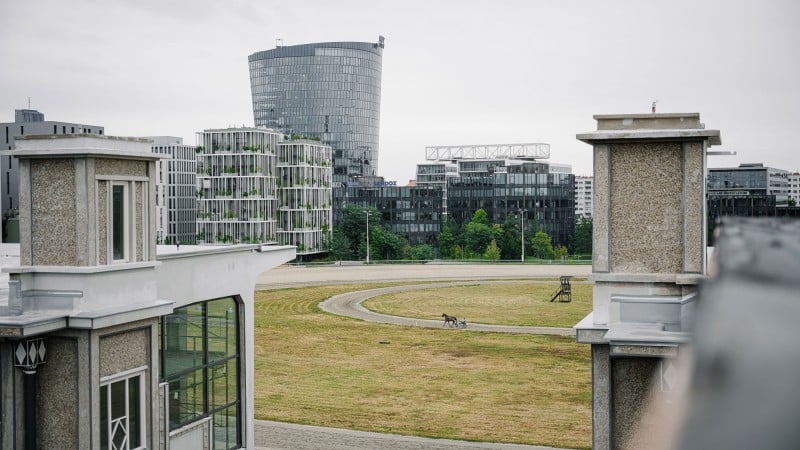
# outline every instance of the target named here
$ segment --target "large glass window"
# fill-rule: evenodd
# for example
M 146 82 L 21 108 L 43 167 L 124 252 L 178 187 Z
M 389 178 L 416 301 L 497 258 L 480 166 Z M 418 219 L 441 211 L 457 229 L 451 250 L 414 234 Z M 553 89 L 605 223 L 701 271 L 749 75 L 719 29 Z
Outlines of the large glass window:
M 161 319 L 160 330 L 161 379 L 169 384 L 169 417 L 170 429 L 175 429 L 211 415 L 214 425 L 214 449 L 229 449 L 241 446 L 241 405 L 239 383 L 240 379 L 239 308 L 236 298 L 229 297 L 194 304 L 175 309 L 173 313 Z
M 143 394 L 143 373 L 139 372 L 133 375 L 109 381 L 101 385 L 100 398 L 100 422 L 101 450 L 131 450 L 144 448 L 145 437 Z

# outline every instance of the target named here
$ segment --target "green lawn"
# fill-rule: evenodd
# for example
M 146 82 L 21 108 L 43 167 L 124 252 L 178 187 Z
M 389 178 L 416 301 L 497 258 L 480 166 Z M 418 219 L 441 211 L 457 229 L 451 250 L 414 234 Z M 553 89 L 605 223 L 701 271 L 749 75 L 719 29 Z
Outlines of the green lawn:
M 443 312 L 472 322 L 490 324 L 559 327 L 572 327 L 587 315 L 592 309 L 591 284 L 572 284 L 572 303 L 550 302 L 552 295 L 559 287 L 559 281 L 531 282 L 508 284 L 478 285 L 424 289 L 383 295 L 366 300 L 363 305 L 370 310 L 386 314 L 425 319 L 440 319 Z
M 319 302 L 335 294 L 399 283 L 373 284 L 317 287 L 256 292 L 255 306 L 255 418 L 363 430 L 445 438 L 544 445 L 560 447 L 589 448 L 591 433 L 591 391 L 589 346 L 576 344 L 573 338 L 414 328 L 371 323 L 322 313 L 317 306 Z

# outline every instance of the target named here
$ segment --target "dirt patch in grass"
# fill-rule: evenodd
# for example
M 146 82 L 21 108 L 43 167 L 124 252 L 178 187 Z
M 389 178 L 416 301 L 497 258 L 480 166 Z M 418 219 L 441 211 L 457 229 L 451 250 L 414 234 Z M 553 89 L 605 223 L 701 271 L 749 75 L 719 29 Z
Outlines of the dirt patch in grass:
M 572 283 L 572 302 L 566 303 L 549 301 L 559 286 L 558 280 L 550 283 L 522 283 L 458 286 L 441 288 L 429 288 L 383 295 L 366 300 L 363 304 L 368 309 L 385 314 L 424 319 L 440 319 L 442 313 L 454 315 L 460 318 L 466 318 L 471 322 L 490 324 L 556 327 L 572 327 L 587 315 L 592 309 L 591 296 L 592 286 L 588 284 Z
M 551 336 L 516 335 L 424 329 L 369 323 L 319 312 L 317 303 L 335 294 L 393 284 L 379 284 L 317 287 L 256 292 L 255 365 L 256 388 L 254 394 L 256 418 L 364 430 L 444 438 L 543 445 L 559 447 L 589 448 L 591 433 L 591 391 L 589 346 L 577 344 L 574 339 Z

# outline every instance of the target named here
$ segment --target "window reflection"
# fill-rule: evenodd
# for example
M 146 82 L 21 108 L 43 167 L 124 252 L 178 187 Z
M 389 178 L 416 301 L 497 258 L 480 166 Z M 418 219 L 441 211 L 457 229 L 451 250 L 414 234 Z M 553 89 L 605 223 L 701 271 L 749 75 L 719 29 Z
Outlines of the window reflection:
M 240 409 L 239 386 L 240 349 L 238 336 L 239 324 L 239 308 L 236 299 L 229 297 L 190 305 L 175 309 L 173 313 L 160 320 L 161 379 L 169 383 L 169 421 L 171 430 L 209 416 L 213 416 L 215 431 L 214 449 L 238 448 L 241 443 L 241 434 L 238 428 Z

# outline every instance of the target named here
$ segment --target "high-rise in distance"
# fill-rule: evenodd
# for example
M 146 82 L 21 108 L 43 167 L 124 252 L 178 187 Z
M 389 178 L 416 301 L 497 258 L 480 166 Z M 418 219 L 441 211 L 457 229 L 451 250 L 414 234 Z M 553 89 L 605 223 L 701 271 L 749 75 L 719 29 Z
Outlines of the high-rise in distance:
M 249 56 L 250 77 L 255 125 L 276 129 L 293 136 L 318 139 L 333 148 L 333 182 L 345 182 L 357 177 L 377 175 L 378 166 L 380 105 L 382 58 L 384 39 L 381 35 L 376 43 L 354 42 L 332 42 L 285 46 L 255 53 Z

